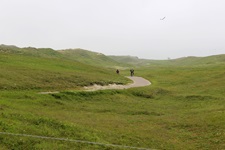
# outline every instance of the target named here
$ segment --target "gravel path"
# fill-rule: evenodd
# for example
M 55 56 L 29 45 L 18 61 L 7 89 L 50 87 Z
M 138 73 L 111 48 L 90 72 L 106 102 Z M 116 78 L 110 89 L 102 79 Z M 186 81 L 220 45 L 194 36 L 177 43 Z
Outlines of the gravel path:
M 121 85 L 111 84 L 107 86 L 94 85 L 92 86 L 84 87 L 85 89 L 85 91 L 94 91 L 98 90 L 111 89 L 126 89 L 136 87 L 141 87 L 150 85 L 151 83 L 147 80 L 141 77 L 137 77 L 135 76 L 131 77 L 125 76 L 134 82 L 131 84 L 125 85 Z

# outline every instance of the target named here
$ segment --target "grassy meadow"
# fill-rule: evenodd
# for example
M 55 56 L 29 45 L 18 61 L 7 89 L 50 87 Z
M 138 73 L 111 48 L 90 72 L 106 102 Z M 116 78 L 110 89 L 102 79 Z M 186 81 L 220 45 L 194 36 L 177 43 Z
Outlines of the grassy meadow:
M 0 55 L 0 122 L 0 132 L 14 133 L 88 141 L 109 144 L 123 145 L 153 149 L 169 149 L 174 150 L 186 149 L 190 150 L 199 149 L 225 149 L 225 100 L 224 96 L 225 92 L 225 65 L 220 63 L 194 66 L 162 66 L 164 65 L 135 68 L 135 75 L 143 77 L 151 81 L 152 85 L 145 87 L 122 90 L 110 90 L 86 92 L 81 90 L 83 85 L 90 85 L 97 83 L 103 85 L 113 83 L 125 84 L 130 82 L 122 76 L 129 75 L 129 70 L 122 70 L 120 76 L 116 75 L 114 70 L 98 67 L 94 67 L 78 62 L 55 58 L 42 58 L 13 54 L 7 54 L 5 53 Z M 86 150 L 101 149 L 110 150 L 119 149 L 130 149 L 124 148 L 56 140 L 35 138 L 22 136 L 16 136 L 0 134 L 0 149 L 6 150 L 11 149 L 25 150 L 32 149 L 82 149 Z M 57 90 L 61 93 L 40 95 L 38 92 L 47 90 Z

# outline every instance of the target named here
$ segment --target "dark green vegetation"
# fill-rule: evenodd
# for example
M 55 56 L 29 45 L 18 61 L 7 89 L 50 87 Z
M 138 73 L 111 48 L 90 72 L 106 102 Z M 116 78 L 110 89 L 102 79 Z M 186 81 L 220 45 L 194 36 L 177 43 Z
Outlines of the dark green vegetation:
M 152 82 L 152 86 L 122 90 L 110 90 L 90 92 L 86 92 L 74 90 L 66 90 L 66 88 L 79 87 L 81 86 L 79 81 L 84 81 L 85 85 L 90 84 L 97 81 L 105 84 L 112 81 L 123 83 L 128 82 L 121 76 L 127 74 L 129 70 L 121 71 L 122 75 L 118 77 L 111 73 L 106 69 L 90 66 L 80 63 L 59 58 L 34 57 L 9 53 L 0 53 L 1 86 L 5 82 L 7 86 L 10 90 L 2 88 L 0 92 L 0 132 L 18 133 L 90 141 L 104 143 L 159 149 L 224 149 L 225 145 L 225 100 L 224 96 L 225 92 L 225 66 L 223 62 L 224 55 L 208 57 L 203 61 L 208 62 L 214 59 L 218 61 L 209 64 L 197 61 L 199 65 L 192 66 L 187 64 L 194 64 L 183 60 L 186 65 L 175 64 L 176 60 L 167 60 L 175 63 L 173 65 L 144 66 L 140 68 L 135 68 L 135 75 L 144 77 Z M 6 135 L 0 135 L 0 145 L 1 149 L 105 149 L 120 149 L 118 148 L 54 140 Z M 65 88 L 61 93 L 44 95 L 37 94 L 37 90 L 56 89 Z M 54 78 L 56 73 L 62 76 L 67 84 L 64 84 L 62 79 Z M 51 79 L 49 84 L 39 79 L 39 75 L 43 78 Z M 16 81 L 20 88 L 10 87 L 10 85 Z M 19 82 L 22 77 L 33 79 Z M 73 73 L 81 75 L 77 78 L 73 78 Z M 10 74 L 18 75 L 18 79 L 12 75 L 9 79 Z M 68 84 L 72 85 L 69 87 L 65 86 Z M 9 73 L 7 68 L 11 68 Z M 38 72 L 41 68 L 39 74 L 35 76 Z M 58 80 L 58 84 L 53 83 Z M 221 61 L 217 60 L 220 56 Z M 70 77 L 70 81 L 66 79 Z M 76 79 L 76 83 L 72 81 Z M 29 85 L 33 85 L 34 89 Z

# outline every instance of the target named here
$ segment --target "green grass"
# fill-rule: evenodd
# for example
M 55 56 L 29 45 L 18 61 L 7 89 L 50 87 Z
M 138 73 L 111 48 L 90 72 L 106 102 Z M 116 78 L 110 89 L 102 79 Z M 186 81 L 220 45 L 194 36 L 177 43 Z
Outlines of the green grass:
M 147 87 L 135 88 L 124 90 L 109 90 L 89 92 L 79 91 L 82 86 L 97 83 L 104 85 L 112 82 L 126 84 L 128 81 L 122 76 L 129 75 L 129 70 L 122 70 L 120 76 L 116 75 L 114 70 L 99 67 L 95 67 L 61 58 L 51 58 L 31 56 L 12 53 L 1 53 L 0 60 L 0 132 L 15 133 L 89 141 L 110 144 L 124 145 L 154 149 L 169 149 L 173 150 L 188 149 L 224 149 L 225 145 L 224 141 L 225 137 L 225 100 L 224 96 L 225 92 L 225 66 L 221 63 L 197 65 L 193 66 L 187 65 L 182 67 L 177 65 L 169 66 L 162 65 L 157 67 L 153 66 L 147 67 L 135 68 L 135 75 L 144 77 L 153 83 Z M 33 138 L 0 134 L 0 149 L 101 149 L 123 149 L 107 146 L 99 146 L 90 144 Z M 60 93 L 43 95 L 37 93 L 44 90 L 60 90 Z
M 160 149 L 223 149 L 225 136 L 225 106 L 224 91 L 225 77 L 221 75 L 224 74 L 224 66 L 215 66 L 213 67 L 206 67 L 148 68 L 136 70 L 136 74 L 145 77 L 151 81 L 152 85 L 148 87 L 136 88 L 125 90 L 112 90 L 89 92 L 80 92 L 76 91 L 72 92 L 66 91 L 58 94 L 40 95 L 31 91 L 1 91 L 0 103 L 1 125 L 0 131 L 16 133 L 20 133 L 53 137 L 61 137 L 65 138 L 117 144 Z M 115 148 L 104 146 L 97 146 L 67 142 L 52 141 L 22 137 L 16 137 L 0 135 L 2 140 L 1 144 L 5 149 L 29 147 L 31 149 L 42 149 L 46 148 L 61 149 L 115 149 Z
M 106 69 L 87 65 L 77 62 L 69 61 L 62 59 L 51 58 L 51 59 L 47 58 L 43 58 L 12 54 L 0 54 L 0 66 L 1 64 L 0 73 L 0 89 L 10 90 L 11 89 L 31 89 L 44 90 L 42 89 L 51 90 L 57 90 L 74 89 L 89 85 L 98 84 L 105 85 L 111 83 L 118 83 L 123 84 L 127 83 L 127 79 L 120 76 L 114 76 L 115 69 Z

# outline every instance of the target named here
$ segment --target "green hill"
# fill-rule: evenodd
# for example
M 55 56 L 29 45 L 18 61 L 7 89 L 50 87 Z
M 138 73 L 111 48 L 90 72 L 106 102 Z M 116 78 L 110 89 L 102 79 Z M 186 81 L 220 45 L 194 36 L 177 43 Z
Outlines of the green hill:
M 61 54 L 54 50 L 50 48 L 38 48 L 30 47 L 20 48 L 15 46 L 1 45 L 0 46 L 0 52 L 3 53 L 17 54 L 21 55 L 30 56 L 40 57 L 51 58 L 63 58 L 63 56 Z
M 222 55 L 216 55 L 204 57 L 194 57 L 192 56 L 175 59 L 167 60 L 156 60 L 142 59 L 137 58 L 139 57 L 127 56 L 108 56 L 118 62 L 130 65 L 137 66 L 195 66 L 206 65 L 210 65 L 225 64 L 225 54 L 220 54 Z
M 225 62 L 225 54 L 209 56 L 205 57 L 196 57 L 192 56 L 175 59 L 165 60 L 159 60 L 141 59 L 135 56 L 107 56 L 101 53 L 94 52 L 86 50 L 80 49 L 55 50 L 54 50 L 50 48 L 32 48 L 34 47 L 19 48 L 15 46 L 0 45 L 0 52 L 3 53 L 7 53 L 23 55 L 30 56 L 45 58 L 55 58 L 59 59 L 70 60 L 94 66 L 113 68 L 125 69 L 129 67 L 153 66 L 192 66 L 209 65 L 224 64 Z
M 125 67 L 125 65 L 118 62 L 105 55 L 104 54 L 90 51 L 81 49 L 70 49 L 66 50 L 61 50 L 57 51 L 67 58 L 67 59 L 74 60 L 87 64 L 91 65 L 107 67 L 112 68 L 118 68 Z
M 118 62 L 126 64 L 135 65 L 141 65 L 147 62 L 149 60 L 139 59 L 138 57 L 134 56 L 107 56 Z
M 45 58 L 55 58 L 59 59 L 70 60 L 74 61 L 79 62 L 93 66 L 97 66 L 111 68 L 126 68 L 127 66 L 126 64 L 120 63 L 103 54 L 86 50 L 80 49 L 57 50 L 54 50 L 50 48 L 38 48 L 30 47 L 20 48 L 15 46 L 1 45 L 0 46 L 0 51 L 1 53 L 5 53 L 16 54 L 26 56 L 31 56 Z
M 19 48 L 15 47 L 1 46 L 0 49 L 0 89 L 6 89 L 4 90 L 15 89 L 47 89 L 51 90 L 58 89 L 72 89 L 81 87 L 86 85 L 99 84 L 103 85 L 113 83 L 125 84 L 127 80 L 120 76 L 115 75 L 115 69 L 108 69 L 100 67 L 97 67 L 75 61 L 65 59 L 63 55 L 51 49 Z
M 195 65 L 195 66 L 204 65 L 211 65 L 224 64 L 225 62 L 225 54 L 220 54 L 222 55 L 216 55 L 204 57 L 194 57 L 192 56 L 180 58 L 168 61 L 170 62 L 170 64 L 182 66 Z

